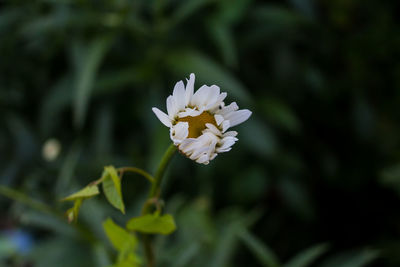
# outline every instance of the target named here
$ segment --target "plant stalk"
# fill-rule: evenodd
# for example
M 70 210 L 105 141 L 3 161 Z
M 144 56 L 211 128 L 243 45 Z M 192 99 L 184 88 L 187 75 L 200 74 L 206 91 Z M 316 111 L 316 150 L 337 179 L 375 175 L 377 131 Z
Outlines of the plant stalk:
M 161 160 L 157 170 L 154 176 L 154 180 L 150 189 L 148 197 L 143 207 L 142 211 L 142 215 L 149 214 L 152 210 L 152 205 L 148 205 L 155 199 L 159 198 L 161 192 L 160 188 L 163 176 L 168 165 L 174 154 L 177 149 L 175 145 L 171 144 L 166 151 L 163 156 Z M 146 234 L 143 237 L 144 249 L 148 267 L 155 267 L 155 260 L 153 248 L 151 241 L 151 236 Z

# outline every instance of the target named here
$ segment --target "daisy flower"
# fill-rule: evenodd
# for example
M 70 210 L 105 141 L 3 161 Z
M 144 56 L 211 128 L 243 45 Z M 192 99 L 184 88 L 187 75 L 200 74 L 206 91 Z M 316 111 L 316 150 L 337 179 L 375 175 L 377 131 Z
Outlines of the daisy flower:
M 191 159 L 202 164 L 207 164 L 212 160 L 220 153 L 226 152 L 230 151 L 233 144 L 238 140 L 236 131 L 227 131 L 232 127 L 237 125 L 247 120 L 252 113 L 248 109 L 239 110 L 238 105 L 234 102 L 228 105 L 224 103 L 227 93 L 221 92 L 219 87 L 215 85 L 210 86 L 204 85 L 194 92 L 195 75 L 190 73 L 190 77 L 187 81 L 186 88 L 182 81 L 177 82 L 172 93 L 166 100 L 167 110 L 168 115 L 155 107 L 151 108 L 159 120 L 166 126 L 170 128 L 170 137 L 174 144 L 178 147 L 179 151 Z

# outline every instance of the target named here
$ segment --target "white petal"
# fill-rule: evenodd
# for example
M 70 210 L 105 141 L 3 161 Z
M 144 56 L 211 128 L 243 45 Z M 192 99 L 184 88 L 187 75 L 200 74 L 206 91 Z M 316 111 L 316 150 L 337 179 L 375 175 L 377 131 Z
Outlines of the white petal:
M 221 147 L 219 148 L 222 150 L 223 150 L 232 146 L 238 139 L 234 137 L 227 137 L 223 139 L 223 143 Z
M 198 107 L 201 106 L 203 106 L 203 104 L 206 100 L 209 92 L 209 87 L 205 85 L 204 85 L 198 89 L 194 94 L 191 100 L 191 104 Z
M 174 97 L 171 95 L 169 96 L 168 97 L 166 101 L 167 107 L 167 109 L 168 115 L 171 120 L 174 119 L 177 113 L 177 105 L 176 105 Z
M 189 81 L 188 79 L 187 82 L 185 94 L 185 104 L 187 107 L 191 101 L 192 95 L 193 97 L 194 89 L 195 76 L 192 72 L 190 75 Z
M 230 115 L 224 118 L 227 119 L 230 121 L 230 127 L 233 127 L 245 121 L 251 116 L 252 112 L 246 109 L 244 109 L 231 113 L 233 114 L 228 114 Z
M 217 102 L 219 98 L 220 93 L 220 89 L 218 86 L 214 85 L 213 84 L 210 88 L 208 96 L 205 103 L 203 104 L 206 106 L 206 110 L 208 110 L 214 108 L 217 104 Z
M 207 165 L 209 163 L 209 159 L 208 155 L 203 155 L 197 159 L 196 162 L 198 162 L 198 163 Z
M 226 97 L 227 97 L 227 93 L 226 92 L 222 92 L 219 96 L 218 98 L 218 102 L 223 102 Z
M 169 127 L 173 126 L 172 125 L 171 121 L 168 116 L 168 115 L 163 112 L 157 108 L 153 107 L 152 110 L 160 121 L 166 126 Z
M 218 148 L 217 151 L 219 153 L 229 152 L 229 151 L 233 148 L 229 147 L 224 149 Z
M 181 112 L 178 113 L 178 117 L 181 118 L 185 117 L 190 116 L 194 117 L 199 115 L 204 111 L 203 109 L 197 110 L 189 108 L 186 108 L 185 111 Z
M 206 130 L 208 130 L 212 133 L 217 136 L 221 135 L 221 131 L 216 127 L 212 124 L 211 123 L 207 123 L 205 124 L 207 128 Z
M 224 121 L 224 117 L 222 115 L 216 114 L 214 116 L 216 122 L 218 126 Z
M 179 81 L 175 86 L 173 92 L 173 96 L 175 100 L 175 102 L 177 106 L 177 110 L 180 111 L 185 109 L 185 90 L 184 83 L 181 81 Z
M 230 126 L 230 121 L 228 120 L 226 120 L 222 122 L 222 132 L 224 133 Z
M 192 105 L 199 107 L 203 106 L 209 108 L 209 106 L 213 106 L 218 99 L 219 93 L 220 90 L 218 86 L 214 85 L 210 86 L 204 85 L 198 89 L 193 96 L 191 101 Z
M 188 137 L 188 130 L 189 126 L 187 122 L 179 122 L 171 128 L 170 134 L 171 140 L 173 140 L 175 144 L 179 144 Z
M 182 152 L 187 153 L 191 152 L 190 153 L 194 150 L 198 149 L 202 145 L 197 139 L 193 138 L 188 138 L 184 140 L 179 147 Z
M 238 110 L 238 104 L 237 106 L 236 102 L 233 102 L 229 105 L 224 107 L 216 113 L 223 115 L 224 116 L 225 116 L 233 112 L 234 111 Z
M 230 131 L 225 133 L 224 134 L 223 136 L 225 137 L 230 136 L 236 137 L 238 133 L 235 131 Z
M 194 151 L 192 155 L 189 157 L 193 160 L 199 157 L 201 154 L 206 155 L 207 155 L 207 153 L 208 147 L 202 147 Z

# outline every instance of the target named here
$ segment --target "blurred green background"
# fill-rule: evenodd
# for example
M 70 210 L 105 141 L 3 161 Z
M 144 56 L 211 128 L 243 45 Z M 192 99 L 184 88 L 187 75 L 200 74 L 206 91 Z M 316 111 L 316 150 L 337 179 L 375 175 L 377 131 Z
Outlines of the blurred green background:
M 163 187 L 166 210 L 175 215 L 178 229 L 173 236 L 156 238 L 158 266 L 212 266 L 293 266 L 400 266 L 400 111 L 400 44 L 399 5 L 397 1 L 323 0 L 258 1 L 254 0 L 52 0 L 30 1 L 0 1 L 0 185 L 0 266 L 108 266 L 116 256 L 102 230 L 101 222 L 110 216 L 121 225 L 138 214 L 148 188 L 147 181 L 130 173 L 122 182 L 127 212 L 124 216 L 110 206 L 102 195 L 87 201 L 82 206 L 78 225 L 69 225 L 49 211 L 49 207 L 61 213 L 70 207 L 58 200 L 101 176 L 103 165 L 136 166 L 152 171 L 170 142 L 168 131 L 151 112 L 153 105 L 165 110 L 165 100 L 176 82 L 185 79 L 192 72 L 196 74 L 196 86 L 216 84 L 228 93 L 228 102 L 236 101 L 240 107 L 252 110 L 253 114 L 249 121 L 238 127 L 239 141 L 229 153 L 221 154 L 207 166 L 199 165 L 179 155 L 175 156 Z M 38 202 L 27 200 L 20 194 L 20 202 L 7 199 L 4 186 L 15 189 Z M 61 149 L 55 160 L 43 155 L 45 144 Z M 92 233 L 96 238 L 89 241 L 83 237 L 81 231 Z

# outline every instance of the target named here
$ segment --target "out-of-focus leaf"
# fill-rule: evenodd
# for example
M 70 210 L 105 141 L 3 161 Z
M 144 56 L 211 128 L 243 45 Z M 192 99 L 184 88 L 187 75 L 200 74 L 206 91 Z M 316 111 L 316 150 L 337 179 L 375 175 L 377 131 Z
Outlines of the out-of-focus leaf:
M 67 74 L 58 80 L 55 84 L 51 86 L 48 92 L 42 100 L 42 104 L 40 107 L 40 128 L 43 135 L 48 135 L 54 131 L 58 123 L 61 123 L 57 118 L 61 117 L 61 113 L 65 108 L 69 106 L 73 98 L 73 91 L 71 90 L 72 84 L 71 79 L 71 75 Z
M 124 259 L 117 262 L 116 264 L 112 265 L 112 267 L 138 267 L 142 266 L 141 261 L 134 253 L 129 253 Z
M 74 174 L 76 166 L 77 165 L 81 150 L 80 144 L 78 143 L 77 143 L 73 145 L 72 146 L 68 152 L 67 156 L 64 161 L 61 168 L 58 178 L 55 184 L 55 191 L 57 195 L 60 195 L 68 186 Z
M 259 120 L 256 116 L 252 116 L 249 120 L 245 122 L 245 126 L 241 125 L 238 131 L 240 134 L 239 138 L 247 147 L 256 153 L 264 157 L 273 155 L 277 149 L 277 141 L 275 136 L 271 128 L 266 125 L 263 121 Z
M 297 133 L 300 129 L 300 122 L 294 113 L 289 106 L 282 102 L 276 99 L 268 98 L 263 101 L 261 101 L 260 106 L 261 110 L 267 119 L 268 118 L 272 123 L 276 123 L 279 126 L 283 127 L 292 132 Z
M 91 248 L 82 242 L 77 242 L 71 239 L 57 236 L 59 237 L 53 237 L 39 241 L 34 247 L 33 251 L 29 253 L 29 258 L 34 262 L 36 266 L 45 267 L 55 267 L 53 266 L 62 267 L 82 267 L 93 266 L 92 258 L 91 254 L 86 252 Z
M 285 8 L 279 6 L 271 5 L 263 5 L 255 7 L 252 16 L 256 19 L 266 22 L 270 23 L 270 27 L 276 27 L 280 28 L 285 27 L 296 27 L 305 21 L 305 19 L 297 14 L 297 13 Z
M 156 234 L 162 234 L 166 235 L 172 233 L 176 228 L 175 222 L 171 214 L 159 215 L 157 212 L 153 214 L 149 214 L 134 218 L 130 219 L 127 224 L 127 229 L 134 231 L 137 231 L 145 233 Z
M 134 249 L 136 246 L 138 241 L 137 240 L 135 236 L 127 231 L 123 228 L 116 224 L 115 224 L 111 218 L 108 218 L 107 220 L 103 222 L 103 227 L 111 243 L 114 247 L 116 250 L 120 251 L 127 248 Z
M 283 266 L 286 267 L 306 267 L 311 265 L 314 261 L 328 250 L 329 246 L 328 244 L 319 244 L 300 252 L 296 255 Z
M 346 252 L 329 257 L 329 258 L 320 265 L 322 267 L 335 267 L 339 266 L 344 267 L 361 267 L 366 266 L 374 260 L 379 256 L 379 252 L 377 250 L 367 249 L 363 249 L 361 250 L 350 252 Z
M 67 223 L 65 219 L 48 214 L 44 214 L 41 212 L 30 210 L 26 210 L 19 215 L 20 217 L 19 219 L 22 224 L 32 227 L 36 227 L 40 229 L 43 229 L 47 231 L 51 231 L 60 235 L 67 237 L 71 239 L 79 239 L 82 237 L 74 226 Z
M 209 28 L 211 35 L 219 49 L 221 53 L 226 64 L 231 67 L 236 67 L 238 62 L 235 41 L 233 38 L 231 30 L 227 25 L 221 23 L 221 22 L 217 20 L 211 22 Z
M 111 261 L 107 250 L 104 244 L 100 243 L 99 243 L 92 245 L 92 249 L 93 261 L 95 262 L 95 266 L 102 267 L 107 267 L 111 265 Z
M 264 244 L 257 237 L 252 234 L 247 230 L 244 230 L 239 233 L 239 236 L 244 243 L 249 249 L 256 257 L 263 266 L 274 267 L 280 266 L 279 260 L 274 252 Z
M 386 168 L 381 171 L 380 176 L 380 183 L 395 190 L 399 195 L 400 193 L 400 164 L 397 164 Z
M 111 39 L 108 37 L 102 37 L 94 40 L 91 44 L 84 48 L 76 48 L 75 56 L 76 71 L 76 83 L 75 88 L 76 90 L 74 102 L 74 118 L 76 126 L 81 127 L 85 118 L 86 113 L 93 85 L 97 72 L 102 60 L 106 53 L 111 43 Z
M 103 178 L 104 176 L 102 183 L 104 193 L 107 199 L 114 207 L 118 209 L 123 213 L 125 213 L 125 208 L 122 196 L 121 185 L 121 181 L 119 177 L 118 176 L 116 169 L 112 166 L 107 166 L 104 171 Z
M 217 63 L 205 55 L 193 50 L 184 50 L 179 52 L 170 52 L 166 59 L 170 69 L 180 76 L 184 75 L 189 76 L 188 72 L 192 72 L 196 74 L 196 79 L 209 85 L 214 84 L 218 85 L 221 89 L 221 91 L 225 91 L 232 95 L 232 97 L 238 99 L 238 103 L 249 104 L 250 102 L 250 95 L 243 85 L 231 74 Z
M 312 201 L 311 201 L 304 185 L 292 178 L 287 176 L 285 176 L 280 179 L 279 184 L 279 189 L 284 199 L 284 201 L 292 211 L 296 213 L 301 217 L 306 220 L 313 218 L 314 214 L 314 210 Z
M 83 199 L 92 197 L 98 194 L 99 194 L 98 186 L 96 185 L 89 185 L 79 191 L 68 196 L 62 199 L 61 201 L 74 201 L 78 199 Z
M 218 235 L 218 241 L 215 248 L 214 257 L 209 266 L 216 267 L 230 266 L 233 257 L 237 247 L 239 243 L 239 234 L 246 230 L 249 227 L 259 218 L 260 214 L 259 210 L 253 210 L 247 214 L 243 214 L 242 212 L 234 210 L 227 210 L 226 213 L 221 215 L 223 218 L 223 222 L 221 222 L 223 226 L 223 230 Z
M 238 0 L 234 1 L 226 0 L 222 0 L 217 2 L 219 6 L 219 13 L 218 15 L 219 19 L 225 23 L 230 24 L 237 22 L 238 22 L 247 11 L 247 8 L 249 5 L 253 0 Z
M 181 22 L 203 7 L 212 2 L 211 0 L 189 0 L 191 1 L 186 1 L 180 2 L 180 4 L 176 9 L 176 10 L 171 17 L 170 21 L 171 25 L 172 26 Z
M 190 262 L 200 250 L 200 247 L 198 243 L 194 243 L 192 244 L 180 252 L 178 258 L 175 258 L 175 263 L 174 267 L 182 267 L 187 266 L 191 263 Z

